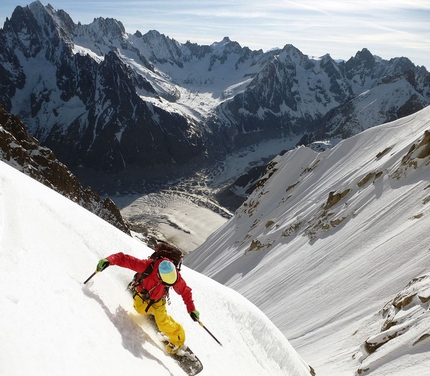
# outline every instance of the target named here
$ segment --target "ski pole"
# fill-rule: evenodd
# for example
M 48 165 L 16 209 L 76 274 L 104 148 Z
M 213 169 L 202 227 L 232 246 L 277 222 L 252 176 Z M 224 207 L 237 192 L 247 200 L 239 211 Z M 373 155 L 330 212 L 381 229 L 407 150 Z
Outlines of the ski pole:
M 100 271 L 96 270 L 95 272 L 91 274 L 91 276 L 86 279 L 83 283 L 84 284 L 85 284 L 89 281 L 98 273 L 104 270 L 104 268 L 105 270 L 107 266 L 104 266 Z
M 196 320 L 202 328 L 204 328 L 212 337 L 218 344 L 222 346 L 222 345 L 218 339 L 211 333 L 201 321 L 197 320 Z
M 91 276 L 86 279 L 83 283 L 84 284 L 85 284 L 95 276 L 98 272 L 97 269 L 95 272 L 91 274 Z

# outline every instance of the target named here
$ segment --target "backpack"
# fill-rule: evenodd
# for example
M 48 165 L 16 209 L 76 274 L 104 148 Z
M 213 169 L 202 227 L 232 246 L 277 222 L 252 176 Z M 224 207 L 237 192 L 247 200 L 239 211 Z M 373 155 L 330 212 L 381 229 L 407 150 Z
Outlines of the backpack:
M 136 273 L 133 278 L 133 280 L 129 283 L 127 288 L 134 291 L 134 288 L 142 283 L 143 279 L 147 278 L 151 274 L 154 269 L 154 265 L 156 261 L 162 258 L 166 258 L 170 260 L 175 265 L 177 270 L 180 271 L 182 264 L 183 255 L 181 250 L 167 243 L 160 241 L 157 245 L 153 254 L 148 258 L 153 260 L 146 270 L 141 273 Z
M 180 271 L 182 265 L 183 255 L 181 250 L 174 246 L 168 244 L 164 242 L 159 242 L 156 247 L 155 251 L 150 257 L 154 262 L 161 258 L 167 258 L 175 264 L 177 270 Z

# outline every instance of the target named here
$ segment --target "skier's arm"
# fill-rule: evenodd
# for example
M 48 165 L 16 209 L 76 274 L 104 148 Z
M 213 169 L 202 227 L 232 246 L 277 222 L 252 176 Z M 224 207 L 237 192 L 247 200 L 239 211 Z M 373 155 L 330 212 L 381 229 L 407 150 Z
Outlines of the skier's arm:
M 142 260 L 132 256 L 125 254 L 121 252 L 119 253 L 113 254 L 105 258 L 109 261 L 110 265 L 115 265 L 126 268 L 130 269 L 137 272 L 141 272 L 145 271 L 147 267 L 152 261 L 148 259 L 149 260 Z
M 189 313 L 195 311 L 195 307 L 192 295 L 192 291 L 190 287 L 187 286 L 187 285 L 180 275 L 179 273 L 178 275 L 178 279 L 174 286 L 173 287 L 176 292 L 180 295 L 181 295 L 185 305 L 186 305 L 187 311 Z

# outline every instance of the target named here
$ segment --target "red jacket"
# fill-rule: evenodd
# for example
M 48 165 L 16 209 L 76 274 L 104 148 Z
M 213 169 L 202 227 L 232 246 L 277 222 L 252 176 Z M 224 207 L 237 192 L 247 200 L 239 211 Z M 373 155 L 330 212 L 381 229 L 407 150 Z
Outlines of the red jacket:
M 155 261 L 153 272 L 148 277 L 143 280 L 143 283 L 136 287 L 137 291 L 140 292 L 144 289 L 148 291 L 151 300 L 157 300 L 162 298 L 167 295 L 168 289 L 162 283 L 162 282 L 158 276 L 158 266 L 163 259 Z M 120 252 L 121 253 L 114 254 L 107 257 L 111 265 L 115 265 L 133 270 L 139 273 L 143 273 L 153 260 L 149 259 L 142 260 Z M 177 294 L 181 295 L 189 313 L 195 310 L 195 309 L 190 286 L 189 288 L 179 272 L 177 270 L 177 280 L 173 287 L 173 288 Z

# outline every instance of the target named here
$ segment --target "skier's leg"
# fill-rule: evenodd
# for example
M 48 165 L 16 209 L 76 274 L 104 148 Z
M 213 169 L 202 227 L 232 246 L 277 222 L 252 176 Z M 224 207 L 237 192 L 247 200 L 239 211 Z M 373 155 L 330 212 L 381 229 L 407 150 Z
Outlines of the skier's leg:
M 186 338 L 185 333 L 183 326 L 174 320 L 171 316 L 167 314 L 166 305 L 166 301 L 167 300 L 163 299 L 158 302 L 152 305 L 149 310 L 150 313 L 154 314 L 155 320 L 159 330 L 169 337 L 169 342 L 175 346 L 183 346 Z
M 145 315 L 151 312 L 151 307 L 148 311 L 148 312 L 145 311 L 149 303 L 145 301 L 137 294 L 136 294 L 134 298 L 134 300 L 133 304 L 136 311 L 141 314 Z

